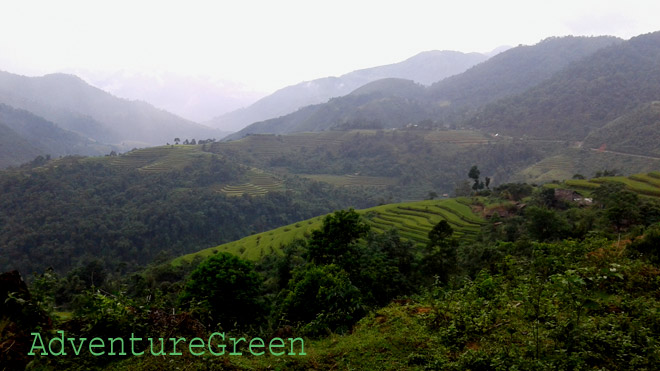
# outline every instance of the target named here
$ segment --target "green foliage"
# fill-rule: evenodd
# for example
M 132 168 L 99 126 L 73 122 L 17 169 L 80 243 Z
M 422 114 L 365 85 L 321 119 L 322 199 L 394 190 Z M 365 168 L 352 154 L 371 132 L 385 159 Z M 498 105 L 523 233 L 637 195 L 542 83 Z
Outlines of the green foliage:
M 569 232 L 570 227 L 566 221 L 562 216 L 558 215 L 556 211 L 541 207 L 531 206 L 525 209 L 525 214 L 527 221 L 526 230 L 532 238 L 540 241 L 564 239 Z
M 262 278 L 255 271 L 252 263 L 240 259 L 233 255 L 226 253 L 220 253 L 209 258 L 203 262 L 191 273 L 181 297 L 181 301 L 195 312 L 200 313 L 206 323 L 213 326 L 217 324 L 222 328 L 227 329 L 239 326 L 243 327 L 258 322 L 261 318 L 262 314 L 266 312 L 265 304 L 261 298 L 262 288 Z
M 338 332 L 343 333 L 348 332 L 353 324 L 365 314 L 359 289 L 353 285 L 347 273 L 339 267 L 333 264 L 318 266 L 311 264 L 303 269 L 296 271 L 289 284 L 289 291 L 282 304 L 282 312 L 291 322 L 303 324 L 302 331 L 310 335 L 322 335 L 331 332 Z
M 342 210 L 337 211 L 325 217 L 322 224 L 321 229 L 313 231 L 309 243 L 308 248 L 309 260 L 316 264 L 337 264 L 345 269 L 349 269 L 355 257 L 355 242 L 369 231 L 370 226 L 361 220 L 361 216 L 351 208 L 348 211 Z

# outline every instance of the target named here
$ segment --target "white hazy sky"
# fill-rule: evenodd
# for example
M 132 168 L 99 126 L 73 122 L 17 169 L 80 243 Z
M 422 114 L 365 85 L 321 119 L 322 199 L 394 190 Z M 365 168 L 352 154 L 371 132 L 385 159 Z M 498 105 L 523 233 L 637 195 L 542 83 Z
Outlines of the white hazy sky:
M 39 75 L 63 70 L 82 69 L 101 71 L 167 71 L 187 75 L 201 75 L 241 82 L 254 89 L 266 92 L 305 80 L 345 73 L 357 69 L 398 62 L 422 51 L 435 49 L 486 52 L 503 45 L 533 44 L 549 36 L 580 35 L 615 35 L 626 39 L 639 34 L 660 30 L 660 0 L 635 0 L 619 1 L 595 0 L 523 0 L 476 1 L 410 0 L 400 1 L 378 0 L 308 0 L 162 1 L 22 0 L 0 2 L 0 70 L 29 75 Z

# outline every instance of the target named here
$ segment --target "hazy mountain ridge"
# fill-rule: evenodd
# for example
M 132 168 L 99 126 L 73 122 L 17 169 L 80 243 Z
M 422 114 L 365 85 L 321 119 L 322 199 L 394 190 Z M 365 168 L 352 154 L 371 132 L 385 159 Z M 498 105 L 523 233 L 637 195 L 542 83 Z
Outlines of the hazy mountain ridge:
M 423 121 L 442 126 L 460 126 L 467 115 L 484 104 L 523 92 L 547 79 L 571 64 L 603 48 L 622 41 L 612 37 L 564 37 L 547 39 L 533 46 L 521 46 L 507 50 L 482 63 L 477 65 L 458 75 L 451 76 L 428 87 L 418 86 L 411 82 L 405 83 L 400 80 L 386 80 L 373 82 L 356 90 L 354 94 L 365 95 L 359 100 L 354 100 L 353 94 L 331 100 L 325 104 L 307 107 L 289 115 L 251 125 L 230 137 L 235 139 L 253 133 L 286 133 L 294 131 L 308 131 L 325 130 L 357 120 L 362 120 L 362 114 L 369 112 L 371 122 L 376 117 L 384 117 L 378 124 L 369 127 L 398 128 Z M 396 105 L 400 108 L 394 116 L 392 112 Z M 370 98 L 365 98 L 367 92 Z
M 79 76 L 92 85 L 119 97 L 128 99 L 145 101 L 154 106 L 195 122 L 203 122 L 225 113 L 239 109 L 255 102 L 267 94 L 253 91 L 238 83 L 199 76 L 185 76 L 167 72 L 137 73 L 123 70 L 109 73 L 79 69 L 62 71 Z
M 101 142 L 122 145 L 126 148 L 162 144 L 173 141 L 174 137 L 189 138 L 221 138 L 225 133 L 184 119 L 162 110 L 157 109 L 146 103 L 118 98 L 86 83 L 81 79 L 73 75 L 55 74 L 38 77 L 26 77 L 0 71 L 0 101 L 37 114 L 65 129 L 75 131 Z
M 399 78 L 411 80 L 424 84 L 428 84 L 462 72 L 474 65 L 487 59 L 485 55 L 477 53 L 463 53 L 452 51 L 431 51 L 418 54 L 402 62 L 393 64 L 359 70 L 337 77 L 328 77 L 305 82 L 283 88 L 268 96 L 261 99 L 249 107 L 225 114 L 210 121 L 209 126 L 239 130 L 251 124 L 291 113 L 302 107 L 326 102 L 330 98 L 343 96 L 368 83 L 383 78 Z

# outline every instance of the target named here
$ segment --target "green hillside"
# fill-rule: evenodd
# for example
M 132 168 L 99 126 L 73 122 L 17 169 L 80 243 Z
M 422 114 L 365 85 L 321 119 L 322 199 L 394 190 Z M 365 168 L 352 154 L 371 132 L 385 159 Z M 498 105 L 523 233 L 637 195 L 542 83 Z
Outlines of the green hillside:
M 586 147 L 586 144 L 579 148 L 571 144 L 553 154 L 543 158 L 538 162 L 523 169 L 511 177 L 509 181 L 533 183 L 537 184 L 570 179 L 576 174 L 580 174 L 587 178 L 595 175 L 595 173 L 604 169 L 617 170 L 619 174 L 627 175 L 648 172 L 660 168 L 660 158 L 656 158 L 631 154 L 610 152 L 591 149 Z
M 441 220 L 446 220 L 454 230 L 454 236 L 463 239 L 469 239 L 474 238 L 485 221 L 471 210 L 468 199 L 460 198 L 456 199 L 434 200 L 383 205 L 357 211 L 366 219 L 375 232 L 384 232 L 395 227 L 402 237 L 419 244 L 426 244 L 428 240 L 427 236 L 432 227 Z M 299 238 L 307 238 L 313 229 L 318 229 L 324 216 L 314 218 L 246 237 L 242 239 L 183 256 L 174 260 L 173 264 L 177 265 L 184 261 L 191 261 L 196 257 L 204 258 L 219 252 L 229 252 L 245 259 L 256 261 L 268 254 L 277 253 L 285 245 Z
M 660 157 L 660 118 L 660 102 L 655 102 L 643 104 L 636 109 L 610 122 L 601 128 L 590 133 L 584 141 L 584 145 L 589 148 L 602 148 L 606 150 L 641 155 Z
M 617 182 L 625 184 L 625 188 L 638 194 L 655 198 L 660 198 L 660 172 L 655 171 L 644 174 L 637 174 L 626 177 L 622 176 L 604 177 L 595 178 L 588 180 L 576 180 L 574 179 L 565 181 L 565 184 L 570 187 L 579 190 L 592 191 L 600 187 L 601 184 L 608 182 Z

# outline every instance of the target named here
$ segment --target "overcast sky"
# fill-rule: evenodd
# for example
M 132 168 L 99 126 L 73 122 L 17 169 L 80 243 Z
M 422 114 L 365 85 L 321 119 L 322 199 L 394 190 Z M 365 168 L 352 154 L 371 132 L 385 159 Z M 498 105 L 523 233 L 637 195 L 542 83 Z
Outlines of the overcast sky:
M 626 39 L 639 34 L 660 30 L 660 1 L 548 0 L 451 1 L 435 0 L 376 1 L 348 0 L 314 0 L 160 1 L 21 0 L 3 2 L 0 7 L 0 70 L 29 75 L 37 75 L 71 69 L 149 71 L 168 71 L 188 75 L 201 75 L 241 82 L 257 90 L 267 92 L 305 80 L 346 73 L 357 69 L 398 62 L 427 49 L 487 52 L 501 45 L 533 44 L 548 36 L 579 35 L 615 35 Z

